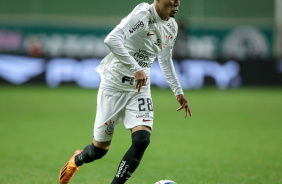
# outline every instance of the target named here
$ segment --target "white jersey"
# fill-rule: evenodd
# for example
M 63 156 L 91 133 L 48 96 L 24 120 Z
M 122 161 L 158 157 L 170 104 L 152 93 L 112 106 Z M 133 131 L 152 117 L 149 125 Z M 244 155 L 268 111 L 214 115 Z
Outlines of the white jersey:
M 148 3 L 141 3 L 135 7 L 135 9 L 125 18 L 121 22 L 107 37 L 105 40 L 105 44 L 109 47 L 112 52 L 103 59 L 96 70 L 100 75 L 102 80 L 101 81 L 100 88 L 122 91 L 136 91 L 134 73 L 138 71 L 142 70 L 148 75 L 148 81 L 146 85 L 142 87 L 140 92 L 150 92 L 150 68 L 157 56 L 164 75 L 175 95 L 183 94 L 183 92 L 175 72 L 172 59 L 172 48 L 176 39 L 178 27 L 176 22 L 173 17 L 166 21 L 162 20 L 157 13 L 153 4 L 149 5 Z

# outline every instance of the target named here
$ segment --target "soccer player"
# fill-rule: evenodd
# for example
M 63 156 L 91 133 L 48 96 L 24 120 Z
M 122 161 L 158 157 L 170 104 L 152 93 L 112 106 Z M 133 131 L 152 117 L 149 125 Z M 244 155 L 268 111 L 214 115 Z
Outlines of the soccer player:
M 130 130 L 132 134 L 132 145 L 122 159 L 119 166 L 116 174 L 113 179 L 112 184 L 123 184 L 129 179 L 138 166 L 149 143 L 153 124 L 153 104 L 150 91 L 150 68 L 156 56 L 166 79 L 180 104 L 180 106 L 177 110 L 185 109 L 185 119 L 188 115 L 192 115 L 185 96 L 176 75 L 172 59 L 172 49 L 176 39 L 178 28 L 177 24 L 173 17 L 178 11 L 181 0 L 154 0 L 153 4 L 142 3 L 136 6 L 132 12 L 117 25 L 114 29 L 105 39 L 105 43 L 112 52 L 104 58 L 96 69 L 101 77 L 101 82 L 97 98 L 97 108 L 93 134 L 93 142 L 85 147 L 82 151 L 78 149 L 74 154 L 60 171 L 59 180 L 61 184 L 65 184 L 71 181 L 74 174 L 83 163 L 88 163 L 101 158 L 108 152 L 115 129 L 122 121 L 126 128 Z

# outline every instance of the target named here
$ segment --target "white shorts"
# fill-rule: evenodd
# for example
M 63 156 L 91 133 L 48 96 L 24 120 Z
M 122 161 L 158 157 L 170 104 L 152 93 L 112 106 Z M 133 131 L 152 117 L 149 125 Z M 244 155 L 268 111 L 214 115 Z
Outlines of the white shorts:
M 122 121 L 126 129 L 131 129 L 137 126 L 142 125 L 150 127 L 152 130 L 153 124 L 153 105 L 151 95 L 150 93 L 143 93 L 124 91 L 113 91 L 105 89 L 100 88 L 98 92 L 97 98 L 97 102 L 96 119 L 95 119 L 93 135 L 96 141 L 102 142 L 111 140 L 115 129 Z

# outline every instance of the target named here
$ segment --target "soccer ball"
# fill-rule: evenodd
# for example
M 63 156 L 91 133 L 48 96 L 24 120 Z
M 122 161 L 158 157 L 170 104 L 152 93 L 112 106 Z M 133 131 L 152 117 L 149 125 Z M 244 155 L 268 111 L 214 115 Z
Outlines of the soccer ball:
M 155 183 L 156 184 L 177 184 L 177 183 L 171 180 L 162 180 Z

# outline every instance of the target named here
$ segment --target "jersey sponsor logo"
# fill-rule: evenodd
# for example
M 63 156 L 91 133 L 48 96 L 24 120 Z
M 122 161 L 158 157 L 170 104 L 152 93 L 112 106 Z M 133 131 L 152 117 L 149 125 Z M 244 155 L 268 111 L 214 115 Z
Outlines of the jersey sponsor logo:
M 150 18 L 148 23 L 149 25 L 157 23 L 157 20 L 153 18 L 153 19 Z
M 105 131 L 106 134 L 108 135 L 112 135 L 114 130 L 114 120 L 112 123 L 111 119 L 109 123 L 106 122 L 105 124 L 107 127 Z
M 134 55 L 134 57 L 136 53 L 137 55 L 137 52 L 140 57 L 145 56 L 154 56 L 156 55 L 152 53 L 142 49 L 138 49 L 138 53 L 137 51 Z M 140 59 L 142 59 L 141 57 Z M 147 59 L 149 59 L 148 57 Z M 146 60 L 145 58 L 144 60 Z
M 127 83 L 131 85 L 135 85 L 136 83 L 135 77 L 124 76 L 123 78 L 122 76 L 122 83 Z M 143 86 L 147 86 L 148 84 L 148 80 L 147 83 Z
M 139 21 L 128 31 L 131 33 L 132 33 L 139 29 L 140 27 L 144 27 L 144 25 L 143 21 Z
M 173 24 L 169 23 L 167 25 L 174 34 L 176 33 L 175 26 Z
M 134 57 L 136 61 L 139 65 L 140 66 L 146 68 L 147 68 L 151 67 L 152 63 L 152 62 L 149 61 L 149 56 L 154 56 L 156 55 L 145 50 L 140 49 L 135 53 L 134 53 L 133 57 Z
M 157 46 L 160 46 L 161 44 L 161 40 L 159 39 L 157 39 L 156 42 L 153 43 Z
M 152 121 L 152 120 L 147 120 L 147 119 L 153 119 L 153 116 L 150 116 L 150 114 L 149 113 L 145 113 L 145 114 L 138 114 L 136 115 L 136 118 L 143 118 L 143 120 L 141 121 L 146 122 L 146 121 Z M 143 120 L 144 120 L 144 121 Z
M 147 10 L 150 12 L 151 16 L 149 18 L 149 23 L 148 21 L 149 26 L 151 24 L 157 23 L 157 20 L 155 19 L 154 12 L 153 13 L 152 9 Z
M 124 76 L 122 79 L 122 83 L 130 82 L 129 83 L 130 85 L 134 85 L 135 83 L 135 78 L 133 77 Z
M 145 62 L 136 60 L 139 66 L 143 67 L 144 68 L 150 68 L 151 67 L 153 63 L 151 62 Z
M 149 32 L 148 31 L 147 36 L 151 36 L 156 34 L 152 34 Z

